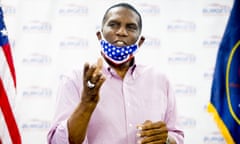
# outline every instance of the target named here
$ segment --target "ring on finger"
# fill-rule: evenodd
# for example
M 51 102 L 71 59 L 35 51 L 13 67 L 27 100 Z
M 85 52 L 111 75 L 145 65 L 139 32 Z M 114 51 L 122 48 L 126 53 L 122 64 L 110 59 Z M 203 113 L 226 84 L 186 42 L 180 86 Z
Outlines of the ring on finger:
M 89 80 L 87 82 L 87 87 L 91 89 L 95 87 L 95 84 L 93 83 Z

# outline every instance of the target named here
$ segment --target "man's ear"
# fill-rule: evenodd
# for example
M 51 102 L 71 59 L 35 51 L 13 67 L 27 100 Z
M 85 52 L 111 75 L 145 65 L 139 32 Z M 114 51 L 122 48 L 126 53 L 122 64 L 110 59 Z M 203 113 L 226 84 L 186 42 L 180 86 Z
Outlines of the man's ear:
M 98 40 L 101 40 L 102 38 L 101 32 L 99 31 L 96 32 L 96 33 Z
M 145 37 L 143 36 L 141 36 L 139 41 L 138 44 L 139 47 L 144 43 L 145 39 Z

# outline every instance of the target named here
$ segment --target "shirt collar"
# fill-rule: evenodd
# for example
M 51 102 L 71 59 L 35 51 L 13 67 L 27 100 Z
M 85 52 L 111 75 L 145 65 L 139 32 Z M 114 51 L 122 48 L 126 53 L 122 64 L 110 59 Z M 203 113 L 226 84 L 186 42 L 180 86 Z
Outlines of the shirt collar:
M 103 64 L 103 68 L 104 74 L 108 77 L 115 77 L 120 78 L 117 74 L 115 70 L 111 68 L 109 64 L 108 64 L 105 60 Z M 137 74 L 136 69 L 137 65 L 134 60 L 134 63 L 128 70 L 125 76 L 126 78 L 126 76 L 130 76 L 134 79 L 136 78 Z

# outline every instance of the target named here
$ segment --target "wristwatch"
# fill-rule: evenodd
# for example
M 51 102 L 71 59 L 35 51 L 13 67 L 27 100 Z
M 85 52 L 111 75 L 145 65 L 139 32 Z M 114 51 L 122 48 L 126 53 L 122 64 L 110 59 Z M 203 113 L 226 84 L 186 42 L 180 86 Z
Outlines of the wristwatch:
M 165 143 L 166 144 L 170 144 L 170 140 L 168 136 Z

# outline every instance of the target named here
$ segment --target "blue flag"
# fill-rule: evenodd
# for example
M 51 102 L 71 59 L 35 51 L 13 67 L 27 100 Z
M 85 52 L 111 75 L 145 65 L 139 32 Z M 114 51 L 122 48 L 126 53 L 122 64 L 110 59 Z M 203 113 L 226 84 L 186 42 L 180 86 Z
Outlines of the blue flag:
M 235 0 L 233 5 L 223 37 L 219 48 L 214 72 L 213 77 L 210 102 L 208 106 L 208 111 L 213 114 L 213 116 L 227 144 L 240 144 L 240 0 Z

